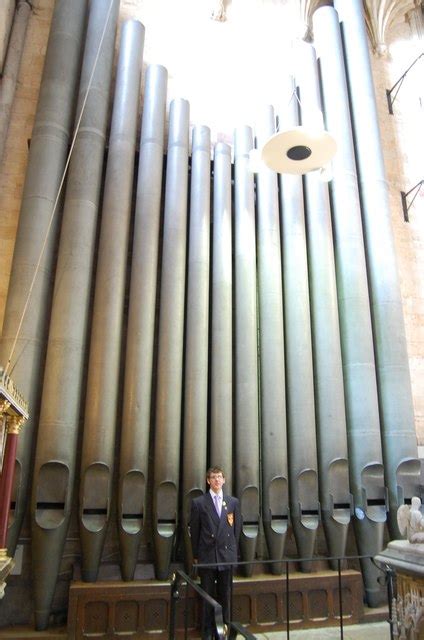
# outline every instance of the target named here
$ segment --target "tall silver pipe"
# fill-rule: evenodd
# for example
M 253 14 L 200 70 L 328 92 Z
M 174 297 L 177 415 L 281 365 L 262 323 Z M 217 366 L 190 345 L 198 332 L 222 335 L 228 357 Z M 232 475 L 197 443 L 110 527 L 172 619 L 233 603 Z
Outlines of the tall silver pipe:
M 344 557 L 352 505 L 352 498 L 349 488 L 348 452 L 344 395 L 342 357 L 341 353 L 336 280 L 331 217 L 328 186 L 322 181 L 318 170 L 306 173 L 304 180 L 308 260 L 315 391 L 316 431 L 317 440 L 321 515 L 330 557 Z M 301 117 L 303 126 L 314 126 L 309 115 L 321 112 L 321 106 L 315 50 L 311 45 L 302 42 L 298 50 L 301 63 L 296 78 L 300 85 Z M 332 561 L 332 568 L 337 569 L 337 561 Z
M 356 168 L 347 89 L 339 24 L 337 14 L 333 8 L 325 7 L 314 13 L 314 31 L 320 66 L 324 107 L 327 126 L 337 140 L 338 150 L 332 162 L 333 179 L 331 184 L 332 206 L 342 350 L 343 358 L 349 451 L 350 481 L 355 507 L 354 525 L 359 553 L 363 555 L 374 555 L 381 550 L 386 514 L 384 476 L 383 471 L 374 352 L 365 255 Z M 378 603 L 382 592 L 377 580 L 379 572 L 369 560 L 363 560 L 363 573 L 368 601 Z
M 0 164 L 2 160 L 7 137 L 10 119 L 11 111 L 14 99 L 16 88 L 27 28 L 31 12 L 31 4 L 26 0 L 20 0 L 17 4 L 8 46 L 7 53 L 0 84 Z
M 290 516 L 299 556 L 305 558 L 313 556 L 317 529 L 320 521 L 320 508 L 318 495 L 317 450 L 315 426 L 314 388 L 308 274 L 302 177 L 286 174 L 280 176 L 280 189 L 283 271 L 286 371 L 286 392 L 288 447 Z M 284 95 L 287 95 L 288 106 L 280 121 L 280 127 L 289 128 L 298 124 L 297 101 L 293 95 L 294 86 L 293 82 L 288 82 Z M 310 569 L 306 563 L 303 569 Z
M 200 126 L 194 128 L 192 138 L 191 183 L 188 266 L 184 392 L 183 473 L 183 521 L 185 541 L 186 559 L 190 558 L 191 544 L 188 529 L 191 501 L 203 493 L 205 484 L 205 472 L 207 460 L 208 369 L 209 301 L 210 218 L 210 163 L 211 156 L 210 131 L 208 127 Z
M 140 146 L 131 272 L 123 400 L 118 507 L 118 522 L 121 558 L 121 570 L 124 581 L 133 579 L 136 566 L 139 547 L 144 528 L 146 508 L 146 490 L 148 471 L 148 460 L 151 405 L 154 337 L 162 181 L 167 80 L 167 70 L 159 65 L 149 65 L 146 72 Z
M 48 235 L 49 225 L 65 165 L 74 116 L 75 96 L 79 75 L 85 24 L 87 0 L 77 0 L 71 3 L 62 1 L 56 2 L 51 26 L 33 131 L 24 186 L 0 347 L 0 362 L 6 367 L 11 356 L 8 372 L 13 372 L 13 379 L 29 403 L 30 417 L 18 441 L 14 489 L 12 499 L 16 504 L 9 520 L 8 545 L 9 554 L 13 556 L 25 513 L 32 456 L 34 432 L 38 419 L 42 375 L 47 335 L 47 325 L 60 217 L 57 212 Z M 46 245 L 19 335 L 17 333 L 31 285 L 47 234 Z M 10 356 L 16 338 L 16 350 Z
M 96 581 L 110 515 L 115 448 L 115 436 L 117 417 L 123 317 L 133 182 L 140 86 L 144 40 L 144 27 L 139 21 L 128 20 L 123 25 L 120 45 L 104 192 L 92 322 L 82 452 L 79 513 L 80 535 L 82 551 L 82 578 L 88 581 Z
M 253 175 L 249 170 L 249 153 L 253 147 L 253 137 L 251 127 L 244 126 L 235 130 L 235 317 L 235 394 L 236 422 L 235 427 L 236 461 L 235 473 L 237 494 L 240 500 L 243 523 L 240 544 L 243 561 L 254 560 L 259 530 L 259 392 L 257 346 L 257 306 L 254 180 Z M 254 568 L 246 564 L 246 572 L 249 576 Z
M 153 535 L 157 577 L 163 579 L 168 576 L 172 550 L 177 526 L 180 454 L 182 379 L 185 287 L 188 168 L 189 103 L 186 100 L 176 99 L 171 104 L 169 123 L 162 262 L 160 304 L 156 414 L 153 503 Z
M 283 299 L 279 209 L 278 194 L 278 181 L 276 173 L 265 167 L 259 171 L 257 178 L 257 230 L 260 366 L 261 430 L 262 472 L 262 512 L 264 529 L 270 558 L 280 560 L 283 556 L 288 523 L 288 477 L 284 351 Z M 269 137 L 275 133 L 275 116 L 273 107 L 267 107 L 258 122 L 256 129 L 257 147 L 261 147 Z M 271 566 L 274 573 L 281 572 L 283 566 L 276 564 Z
M 338 11 L 342 27 L 348 84 L 350 89 L 352 118 L 353 124 L 365 236 L 365 244 L 370 290 L 382 437 L 385 477 L 389 500 L 389 527 L 392 538 L 400 537 L 397 522 L 397 509 L 407 499 L 420 492 L 420 464 L 418 458 L 410 377 L 400 288 L 399 284 L 388 194 L 388 186 L 385 174 L 372 74 L 362 4 L 360 0 L 349 2 L 335 0 L 334 6 Z
M 222 465 L 226 475 L 226 491 L 232 493 L 233 433 L 233 374 L 232 307 L 232 207 L 231 184 L 231 148 L 226 143 L 216 143 L 214 153 L 213 238 L 212 292 L 211 349 L 211 434 L 210 438 L 211 448 L 211 463 Z
M 69 169 L 50 324 L 35 463 L 32 502 L 32 521 L 35 621 L 37 629 L 44 629 L 47 624 L 71 512 L 86 343 L 92 272 L 93 267 L 99 198 L 101 186 L 116 26 L 120 0 L 105 4 L 103 0 L 93 0 L 91 4 L 83 64 L 77 113 L 81 110 L 84 99 L 88 96 Z M 99 52 L 98 62 L 93 76 L 94 62 Z M 100 49 L 103 31 L 106 35 Z M 89 83 L 92 75 L 92 84 L 89 90 Z

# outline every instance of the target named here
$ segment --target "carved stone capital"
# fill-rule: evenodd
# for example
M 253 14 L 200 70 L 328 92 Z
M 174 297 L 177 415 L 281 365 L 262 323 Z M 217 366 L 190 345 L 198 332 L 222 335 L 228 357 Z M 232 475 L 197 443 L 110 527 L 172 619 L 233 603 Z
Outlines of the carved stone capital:
M 374 50 L 378 55 L 382 56 L 386 55 L 387 51 L 386 36 L 390 29 L 394 24 L 405 20 L 405 16 L 421 4 L 421 0 L 398 0 L 394 3 L 393 0 L 363 0 L 364 6 L 366 24 L 370 40 Z
M 7 411 L 11 405 L 11 403 L 7 400 L 3 398 L 0 398 L 0 417 L 7 412 Z
M 300 15 L 301 27 L 299 37 L 305 40 L 310 41 L 312 40 L 312 16 L 316 9 L 322 6 L 329 5 L 333 3 L 326 0 L 300 0 Z
M 4 367 L 0 366 L 0 415 L 7 412 L 10 415 L 18 415 L 28 418 L 28 404 L 15 385 L 13 381 L 3 368 Z M 1 404 L 5 402 L 9 404 Z
M 215 0 L 214 3 L 213 9 L 211 15 L 211 19 L 215 20 L 216 21 L 225 21 L 226 19 L 225 0 Z
M 25 421 L 25 418 L 21 416 L 9 416 L 7 422 L 7 433 L 10 434 L 19 435 L 21 428 Z
M 6 585 L 5 581 L 12 570 L 15 564 L 13 558 L 7 556 L 7 548 L 1 548 L 0 551 L 0 601 L 4 596 L 4 592 Z

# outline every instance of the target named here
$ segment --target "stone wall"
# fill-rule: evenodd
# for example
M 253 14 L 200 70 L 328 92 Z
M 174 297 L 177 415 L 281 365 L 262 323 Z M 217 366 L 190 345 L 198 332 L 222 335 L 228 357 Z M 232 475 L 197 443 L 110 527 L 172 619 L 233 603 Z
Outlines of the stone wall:
M 424 178 L 423 164 L 421 155 L 424 143 L 424 131 L 422 125 L 424 114 L 424 92 L 422 80 L 424 69 L 424 58 L 420 59 L 406 75 L 393 105 L 394 115 L 389 114 L 386 97 L 386 89 L 390 90 L 412 63 L 423 51 L 423 41 L 406 20 L 388 32 L 388 55 L 383 58 L 373 57 L 373 68 L 387 178 L 389 183 L 392 217 L 396 246 L 405 321 L 414 403 L 416 429 L 419 444 L 424 445 L 424 232 L 424 187 L 419 191 L 409 211 L 410 223 L 404 221 L 400 191 L 407 192 Z M 412 202 L 414 191 L 408 198 L 408 203 Z
M 13 16 L 15 4 L 15 0 L 3 0 L 0 6 L 0 75 L 4 65 L 5 56 L 7 49 L 10 32 L 11 25 L 13 20 Z
M 29 21 L 25 45 L 12 114 L 5 151 L 0 167 L 0 329 L 2 325 L 16 232 L 20 208 L 20 203 L 28 156 L 28 145 L 31 135 L 38 97 L 39 88 L 51 18 L 54 4 L 53 0 L 37 0 Z

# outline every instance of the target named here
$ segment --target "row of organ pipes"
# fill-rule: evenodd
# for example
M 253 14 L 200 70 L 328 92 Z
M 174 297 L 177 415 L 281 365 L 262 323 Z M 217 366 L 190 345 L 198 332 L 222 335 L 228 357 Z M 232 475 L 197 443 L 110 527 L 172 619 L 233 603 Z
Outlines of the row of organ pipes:
M 392 538 L 397 536 L 396 508 L 422 492 L 401 303 L 367 43 L 360 0 L 337 1 L 314 12 L 314 46 L 304 43 L 297 50 L 296 79 L 278 77 L 287 107 L 279 116 L 280 129 L 308 123 L 309 114 L 321 109 L 338 145 L 331 186 L 321 181 L 317 170 L 304 175 L 279 175 L 265 167 L 255 177 L 249 168 L 249 153 L 256 143 L 250 125 L 235 130 L 234 149 L 222 142 L 212 148 L 209 128 L 194 126 L 190 145 L 189 102 L 173 99 L 166 131 L 167 70 L 150 63 L 145 75 L 137 173 L 135 167 L 144 29 L 135 19 L 123 23 L 110 124 L 108 118 L 119 0 L 75 0 L 56 3 L 30 150 L 0 351 L 0 361 L 12 366 L 14 381 L 30 401 L 31 418 L 19 441 L 8 541 L 9 554 L 14 554 L 28 501 L 31 509 L 36 628 L 46 628 L 71 515 L 75 477 L 79 477 L 79 518 L 83 579 L 96 581 L 114 500 L 116 504 L 122 579 L 133 580 L 146 521 L 150 516 L 156 578 L 168 577 L 178 529 L 182 527 L 186 561 L 191 562 L 188 520 L 191 499 L 204 490 L 205 470 L 210 463 L 224 466 L 228 489 L 240 498 L 243 518 L 241 560 L 255 560 L 262 524 L 270 560 L 284 559 L 287 530 L 292 527 L 299 558 L 312 558 L 321 522 L 330 556 L 344 557 L 351 522 L 359 555 L 372 556 L 382 549 L 386 518 Z M 382 597 L 376 567 L 366 558 L 361 561 L 367 602 L 373 607 Z M 276 130 L 274 108 L 265 107 L 254 131 L 258 148 Z M 70 144 L 72 149 L 63 198 L 57 198 Z M 118 487 L 113 483 L 115 451 L 119 451 Z M 103 169 L 109 123 L 110 129 L 104 178 Z M 283 564 L 276 562 L 271 571 L 279 573 Z M 31 288 L 30 304 L 22 315 Z

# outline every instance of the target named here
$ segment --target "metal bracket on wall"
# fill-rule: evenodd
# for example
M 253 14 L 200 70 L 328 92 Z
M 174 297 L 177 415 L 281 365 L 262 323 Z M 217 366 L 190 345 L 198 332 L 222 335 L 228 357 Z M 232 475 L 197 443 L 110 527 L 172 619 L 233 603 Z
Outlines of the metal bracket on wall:
M 424 52 L 422 52 L 411 64 L 408 68 L 397 81 L 390 90 L 386 90 L 386 94 L 388 105 L 389 114 L 394 115 L 393 109 L 393 105 L 395 101 L 399 91 L 406 76 L 410 70 L 418 61 L 418 60 L 424 56 Z M 396 90 L 392 98 L 392 92 L 396 89 Z
M 402 191 L 401 192 L 402 207 L 405 221 L 409 223 L 409 210 L 424 183 L 424 179 L 422 179 L 413 187 L 406 193 Z M 408 196 L 414 192 L 415 192 L 410 203 L 408 205 L 407 200 Z

